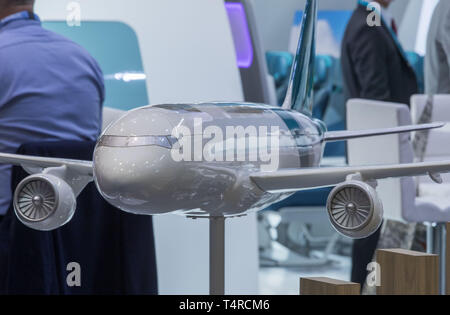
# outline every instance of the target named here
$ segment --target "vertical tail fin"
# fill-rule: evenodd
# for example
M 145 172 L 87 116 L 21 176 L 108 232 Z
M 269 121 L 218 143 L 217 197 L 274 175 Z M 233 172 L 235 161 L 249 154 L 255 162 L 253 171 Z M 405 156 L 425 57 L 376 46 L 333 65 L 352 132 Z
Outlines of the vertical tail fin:
M 299 42 L 293 66 L 292 67 L 289 86 L 285 100 L 282 107 L 285 109 L 293 109 L 312 117 L 313 97 L 313 89 L 315 50 L 315 35 L 317 15 L 317 0 L 307 0 L 306 8 L 304 14 Z

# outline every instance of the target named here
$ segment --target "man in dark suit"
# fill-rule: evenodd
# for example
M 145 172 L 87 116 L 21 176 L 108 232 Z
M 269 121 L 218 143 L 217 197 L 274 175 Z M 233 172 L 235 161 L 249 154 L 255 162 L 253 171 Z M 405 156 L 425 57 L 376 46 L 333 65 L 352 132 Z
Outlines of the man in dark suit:
M 417 80 L 414 71 L 408 62 L 401 46 L 396 36 L 396 28 L 394 20 L 389 18 L 386 10 L 391 2 L 390 0 L 377 0 L 381 8 L 381 24 L 370 26 L 368 20 L 373 22 L 371 15 L 376 14 L 367 3 L 360 1 L 349 22 L 343 40 L 341 58 L 346 93 L 349 98 L 361 98 L 410 104 L 410 96 L 418 92 Z
M 377 0 L 379 10 L 365 1 L 360 0 L 350 20 L 345 33 L 342 44 L 341 60 L 346 94 L 348 98 L 360 98 L 409 104 L 411 95 L 418 93 L 418 86 L 416 76 L 405 55 L 396 35 L 397 28 L 394 21 L 390 16 L 387 10 L 392 0 Z M 380 235 L 381 227 L 376 233 L 365 239 L 355 241 L 353 246 L 352 263 L 352 281 L 364 285 L 367 273 L 366 267 L 372 260 Z

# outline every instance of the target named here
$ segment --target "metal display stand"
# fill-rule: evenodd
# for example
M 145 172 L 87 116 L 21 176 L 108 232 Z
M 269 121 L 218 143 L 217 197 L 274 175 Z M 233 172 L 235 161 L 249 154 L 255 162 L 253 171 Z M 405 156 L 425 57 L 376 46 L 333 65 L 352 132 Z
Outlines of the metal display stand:
M 209 217 L 209 249 L 210 285 L 210 295 L 225 295 L 225 217 Z
M 429 224 L 427 227 L 427 252 L 434 254 L 439 255 L 439 284 L 440 282 L 439 290 L 441 295 L 446 295 L 446 246 L 447 248 L 446 239 L 446 223 L 438 223 L 433 225 Z

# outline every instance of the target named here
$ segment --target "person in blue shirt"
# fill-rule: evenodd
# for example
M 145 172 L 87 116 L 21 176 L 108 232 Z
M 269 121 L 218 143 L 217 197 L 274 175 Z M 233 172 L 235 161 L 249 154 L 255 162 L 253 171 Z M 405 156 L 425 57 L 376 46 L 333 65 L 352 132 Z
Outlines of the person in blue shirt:
M 91 141 L 96 139 L 101 131 L 102 109 L 105 94 L 103 76 L 100 67 L 87 51 L 75 43 L 42 27 L 39 17 L 33 13 L 34 0 L 0 0 L 0 152 L 13 153 L 24 143 L 56 140 Z M 11 166 L 0 165 L 0 217 L 6 213 L 10 205 L 12 195 L 11 186 Z

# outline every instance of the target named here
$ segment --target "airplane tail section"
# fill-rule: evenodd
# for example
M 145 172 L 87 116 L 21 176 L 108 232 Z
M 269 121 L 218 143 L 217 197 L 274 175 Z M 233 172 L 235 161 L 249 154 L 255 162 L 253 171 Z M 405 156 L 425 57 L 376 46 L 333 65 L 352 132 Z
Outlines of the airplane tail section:
M 285 100 L 283 104 L 283 109 L 294 109 L 308 116 L 312 117 L 313 99 L 314 62 L 315 60 L 315 37 L 317 14 L 317 0 L 307 0 L 306 8 L 304 14 L 298 48 L 292 68 L 289 86 Z

